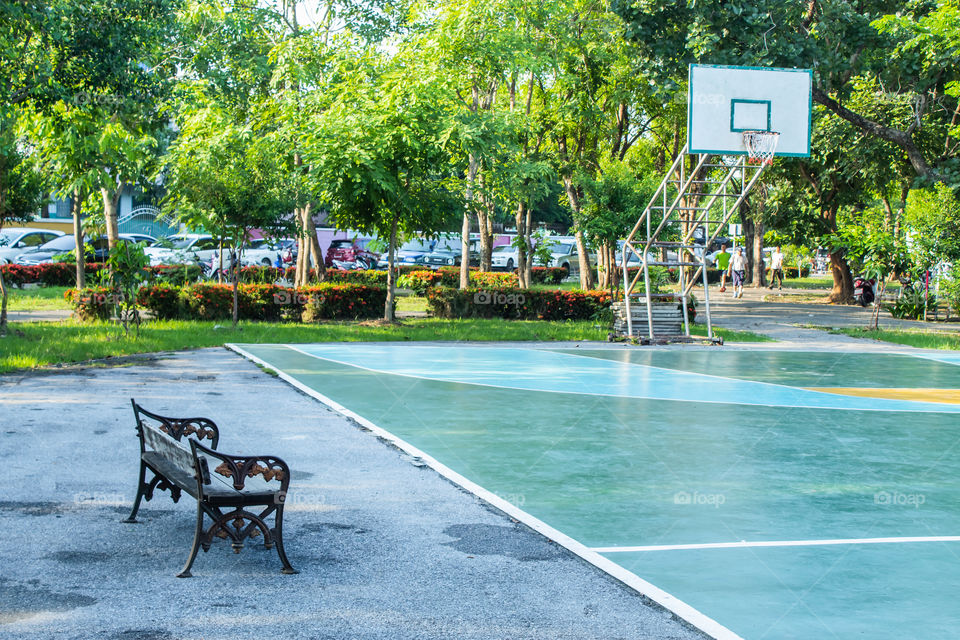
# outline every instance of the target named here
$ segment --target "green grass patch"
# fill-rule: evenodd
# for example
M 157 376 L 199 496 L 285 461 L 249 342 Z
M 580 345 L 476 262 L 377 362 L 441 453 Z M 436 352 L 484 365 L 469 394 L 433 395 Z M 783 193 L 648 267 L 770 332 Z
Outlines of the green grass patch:
M 856 338 L 865 338 L 883 341 L 908 346 L 920 348 L 950 350 L 960 350 L 960 334 L 928 331 L 894 330 L 888 330 L 884 329 L 876 330 L 861 328 L 837 328 L 815 327 L 836 335 L 845 335 Z
M 785 278 L 783 284 L 783 288 L 800 289 L 822 289 L 829 290 L 833 288 L 833 277 L 828 275 L 826 276 L 812 276 L 797 278 Z
M 412 295 L 406 296 L 397 296 L 395 311 L 408 313 L 413 312 L 422 312 L 426 313 L 428 308 L 427 299 L 424 297 Z
M 243 322 L 236 331 L 228 323 L 189 321 L 154 321 L 143 324 L 139 338 L 121 336 L 116 325 L 109 323 L 80 323 L 73 321 L 46 323 L 12 323 L 9 334 L 0 341 L 0 372 L 129 355 L 219 346 L 229 342 L 256 343 L 300 343 L 358 341 L 551 341 L 606 340 L 608 329 L 590 321 L 566 322 L 524 321 L 506 321 L 498 319 L 475 319 L 453 320 L 418 318 L 408 319 L 397 325 L 384 325 L 368 322 L 332 322 L 313 325 Z
M 69 287 L 31 287 L 23 289 L 8 288 L 8 310 L 15 311 L 34 311 L 59 309 L 72 310 L 72 306 L 64 297 L 64 293 Z
M 735 330 L 718 327 L 713 327 L 714 335 L 723 338 L 724 342 L 754 343 L 769 342 L 777 342 L 773 338 L 752 332 Z M 690 327 L 692 335 L 707 337 L 707 326 L 696 324 Z

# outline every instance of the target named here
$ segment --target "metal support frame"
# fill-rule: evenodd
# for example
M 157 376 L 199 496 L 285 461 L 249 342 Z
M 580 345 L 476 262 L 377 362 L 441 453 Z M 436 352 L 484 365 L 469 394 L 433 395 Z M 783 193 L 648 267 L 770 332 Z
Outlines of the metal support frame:
M 657 336 L 654 329 L 653 302 L 667 296 L 651 292 L 649 266 L 678 267 L 679 292 L 672 297 L 679 297 L 682 312 L 684 336 L 690 337 L 690 321 L 687 308 L 691 293 L 700 278 L 704 291 L 703 303 L 709 339 L 714 340 L 707 276 L 706 249 L 719 235 L 755 185 L 768 164 L 749 162 L 747 156 L 719 156 L 681 153 L 673 162 L 647 206 L 627 237 L 622 250 L 624 298 L 628 336 L 634 335 L 631 302 L 643 298 L 646 304 L 648 339 L 679 337 L 674 335 Z M 632 279 L 629 274 L 628 265 L 631 254 L 639 259 L 641 267 Z M 696 158 L 695 168 L 687 174 L 687 157 Z M 667 255 L 662 259 L 651 255 L 651 250 L 663 249 Z M 702 230 L 703 246 L 698 245 L 693 238 L 698 230 Z M 642 275 L 645 291 L 636 292 Z M 687 268 L 696 266 L 696 271 L 688 279 Z M 674 258 L 669 257 L 669 248 L 676 248 Z M 678 239 L 664 239 L 671 235 Z

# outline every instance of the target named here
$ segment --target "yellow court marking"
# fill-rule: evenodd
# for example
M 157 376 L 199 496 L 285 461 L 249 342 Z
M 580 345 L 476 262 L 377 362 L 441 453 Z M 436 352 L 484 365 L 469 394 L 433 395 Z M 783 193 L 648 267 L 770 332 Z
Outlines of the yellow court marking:
M 949 404 L 960 404 L 960 389 L 916 388 L 855 388 L 833 387 L 807 387 L 808 390 L 848 396 L 867 397 L 901 400 L 919 401 Z

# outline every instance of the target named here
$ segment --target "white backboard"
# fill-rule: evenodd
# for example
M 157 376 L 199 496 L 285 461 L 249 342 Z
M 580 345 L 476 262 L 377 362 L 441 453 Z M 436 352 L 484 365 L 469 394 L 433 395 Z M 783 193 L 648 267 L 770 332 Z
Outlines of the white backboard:
M 812 94 L 812 71 L 808 69 L 779 69 L 691 64 L 689 68 L 688 103 L 688 153 L 746 154 L 742 132 L 748 130 L 780 132 L 776 156 L 810 156 L 810 142 Z

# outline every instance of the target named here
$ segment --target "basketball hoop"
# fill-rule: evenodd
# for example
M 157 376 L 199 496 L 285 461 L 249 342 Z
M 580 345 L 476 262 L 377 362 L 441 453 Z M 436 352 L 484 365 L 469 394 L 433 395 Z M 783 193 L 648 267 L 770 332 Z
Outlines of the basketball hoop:
M 774 156 L 780 136 L 780 132 L 766 131 L 744 131 L 742 135 L 743 137 L 743 143 L 751 163 L 761 163 L 770 165 Z

